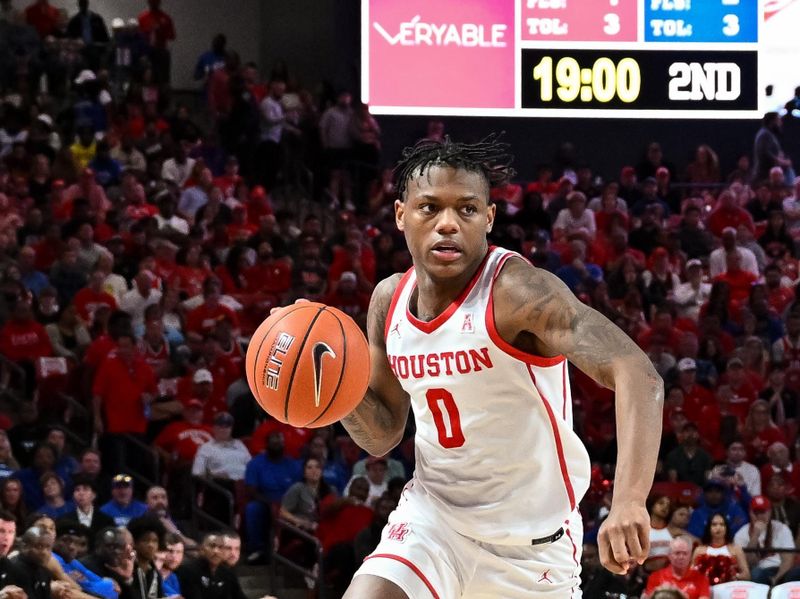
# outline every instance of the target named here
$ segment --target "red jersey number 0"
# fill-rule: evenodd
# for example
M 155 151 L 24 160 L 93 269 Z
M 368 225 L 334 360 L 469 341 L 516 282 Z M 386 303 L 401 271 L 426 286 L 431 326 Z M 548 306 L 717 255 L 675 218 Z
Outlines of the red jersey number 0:
M 465 444 L 465 440 L 461 426 L 459 411 L 452 394 L 444 388 L 433 388 L 426 392 L 427 405 L 431 411 L 438 434 L 438 439 L 441 446 L 447 449 L 458 448 Z

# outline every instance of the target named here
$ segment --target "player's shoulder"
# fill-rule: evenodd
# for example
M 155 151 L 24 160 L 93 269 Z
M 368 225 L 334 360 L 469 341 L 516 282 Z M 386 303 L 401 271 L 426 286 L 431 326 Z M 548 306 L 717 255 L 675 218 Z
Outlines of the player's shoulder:
M 549 290 L 559 287 L 560 279 L 547 270 L 536 267 L 519 255 L 513 254 L 505 262 L 496 277 L 493 286 L 495 293 L 506 293 L 514 297 L 526 297 L 532 292 L 540 292 L 544 290 Z
M 379 282 L 374 289 L 371 298 L 371 308 L 377 309 L 385 314 L 388 310 L 392 298 L 405 274 L 403 273 L 395 273 L 384 279 Z

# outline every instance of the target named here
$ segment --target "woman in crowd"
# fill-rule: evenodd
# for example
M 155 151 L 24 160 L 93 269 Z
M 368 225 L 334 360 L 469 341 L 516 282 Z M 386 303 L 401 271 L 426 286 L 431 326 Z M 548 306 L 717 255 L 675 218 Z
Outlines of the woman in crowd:
M 19 464 L 13 455 L 11 444 L 7 434 L 5 430 L 0 429 L 0 480 L 4 479 L 12 475 L 15 471 L 19 469 Z
M 28 513 L 24 500 L 22 484 L 16 477 L 9 477 L 0 481 L 0 507 L 4 510 L 9 512 L 15 516 L 18 530 L 23 530 Z
M 76 364 L 81 360 L 84 352 L 92 340 L 90 334 L 85 325 L 81 320 L 74 304 L 70 304 L 62 308 L 57 322 L 46 325 L 46 330 L 56 356 L 63 357 Z
M 312 534 L 316 532 L 318 526 L 320 514 L 319 510 L 320 502 L 330 494 L 335 492 L 323 478 L 323 465 L 316 458 L 307 458 L 304 463 L 303 470 L 303 481 L 295 483 L 288 489 L 282 500 L 279 513 L 280 519 L 294 526 Z M 297 560 L 308 567 L 315 563 L 315 547 L 290 531 L 284 530 L 280 538 L 280 552 Z
M 660 494 L 654 494 L 646 501 L 646 506 L 650 515 L 650 551 L 644 565 L 645 571 L 652 572 L 668 565 L 668 554 L 673 536 L 669 528 L 669 523 L 672 510 L 672 502 L 669 496 Z
M 687 166 L 686 173 L 686 177 L 687 181 L 696 185 L 691 188 L 691 193 L 698 193 L 707 186 L 710 188 L 720 182 L 721 178 L 719 160 L 715 151 L 708 144 L 701 144 L 696 149 L 694 161 Z
M 690 520 L 692 511 L 690 507 L 685 505 L 677 505 L 672 512 L 669 521 L 668 528 L 673 537 L 687 535 L 693 538 L 696 538 L 686 530 Z
M 693 566 L 705 574 L 708 578 L 711 585 L 719 584 L 735 580 L 749 580 L 750 573 L 746 558 L 741 547 L 732 541 L 732 535 L 725 516 L 720 513 L 716 513 L 708 520 L 701 540 L 702 544 L 695 549 L 692 562 Z
M 773 260 L 796 257 L 797 253 L 795 243 L 787 229 L 785 214 L 779 210 L 773 210 L 769 213 L 766 230 L 758 240 L 759 245 L 763 248 L 768 257 Z

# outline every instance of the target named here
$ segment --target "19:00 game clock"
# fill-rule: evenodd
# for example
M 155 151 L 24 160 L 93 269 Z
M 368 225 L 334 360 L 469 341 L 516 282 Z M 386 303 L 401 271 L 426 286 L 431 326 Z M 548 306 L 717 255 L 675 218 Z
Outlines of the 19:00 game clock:
M 765 90 L 781 82 L 770 80 L 794 67 L 800 48 L 796 27 L 800 13 L 800 0 L 759 0 L 418 0 L 362 0 L 362 98 L 375 114 L 426 114 L 484 116 L 545 116 L 757 118 L 766 110 L 775 110 L 780 99 L 769 97 Z

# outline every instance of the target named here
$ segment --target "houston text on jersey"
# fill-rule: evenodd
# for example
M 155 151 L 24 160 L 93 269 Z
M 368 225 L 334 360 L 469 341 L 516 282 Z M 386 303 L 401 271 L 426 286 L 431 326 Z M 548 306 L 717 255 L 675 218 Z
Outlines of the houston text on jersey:
M 487 347 L 476 349 L 461 350 L 453 352 L 445 352 L 404 356 L 388 355 L 390 366 L 396 377 L 400 379 L 446 376 L 450 376 L 455 373 L 464 374 L 494 368 Z

